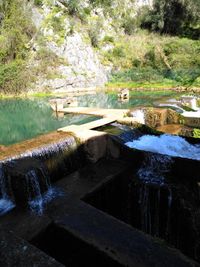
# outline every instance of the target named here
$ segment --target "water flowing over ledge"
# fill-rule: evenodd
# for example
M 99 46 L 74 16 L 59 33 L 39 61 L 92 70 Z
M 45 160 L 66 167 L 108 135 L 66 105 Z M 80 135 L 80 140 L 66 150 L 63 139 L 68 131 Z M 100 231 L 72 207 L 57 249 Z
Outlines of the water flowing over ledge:
M 63 139 L 58 141 L 34 148 L 17 155 L 12 156 L 0 162 L 0 216 L 8 212 L 17 206 L 25 207 L 38 215 L 42 215 L 45 207 L 49 202 L 55 198 L 62 196 L 62 192 L 52 186 L 53 179 L 59 179 L 68 172 L 70 172 L 80 164 L 79 160 L 81 157 L 78 148 L 78 144 L 76 138 L 70 135 Z
M 178 157 L 191 159 L 196 160 L 200 160 L 200 146 L 199 144 L 195 145 L 193 145 L 189 143 L 183 138 L 178 136 L 166 135 L 165 134 L 160 136 L 149 135 L 145 135 L 141 137 L 137 140 L 133 140 L 132 142 L 127 142 L 126 144 L 128 147 L 146 151 L 162 154 L 174 157 Z

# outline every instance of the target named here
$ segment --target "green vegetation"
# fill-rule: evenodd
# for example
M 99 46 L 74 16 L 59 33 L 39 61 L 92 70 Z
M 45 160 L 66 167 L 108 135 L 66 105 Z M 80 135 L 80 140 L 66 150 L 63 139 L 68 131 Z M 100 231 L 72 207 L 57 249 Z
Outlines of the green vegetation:
M 183 36 L 191 37 L 199 40 L 200 34 L 200 2 L 195 0 L 154 0 L 153 9 L 147 9 L 143 10 L 143 17 L 141 21 L 142 26 L 150 30 L 159 32 L 162 34 L 167 34 Z
M 169 88 L 182 86 L 186 88 L 195 87 L 200 87 L 200 40 L 200 20 L 199 16 L 200 4 L 194 0 L 154 0 L 153 9 L 146 6 L 136 10 L 134 4 L 134 0 L 123 1 L 119 0 L 90 0 L 86 2 L 78 0 L 59 0 L 56 5 L 53 0 L 35 0 L 31 2 L 27 0 L 2 0 L 0 6 L 0 93 L 17 93 L 23 91 L 29 86 L 30 82 L 34 82 L 34 77 L 40 76 L 48 79 L 59 78 L 60 76 L 55 69 L 60 65 L 68 64 L 49 50 L 47 43 L 54 42 L 58 48 L 62 46 L 67 38 L 77 32 L 81 33 L 85 41 L 91 44 L 100 57 L 102 64 L 112 69 L 109 83 L 109 87 L 125 86 L 131 88 Z M 43 6 L 47 6 L 48 11 L 41 25 L 42 30 L 33 28 L 29 9 L 32 4 L 44 15 Z M 37 47 L 37 51 L 31 50 L 34 43 Z M 32 68 L 31 59 L 35 64 Z
M 187 88 L 192 87 L 200 87 L 200 58 L 199 54 L 200 48 L 200 41 L 186 38 L 173 37 L 141 31 L 131 36 L 122 36 L 118 38 L 118 42 L 113 49 L 104 53 L 104 60 L 106 64 L 112 63 L 114 68 L 113 69 L 112 76 L 110 82 L 112 84 L 128 84 L 128 87 L 143 87 L 147 88 L 156 86 L 163 87 L 172 87 L 183 86 Z
M 33 27 L 28 15 L 28 11 L 25 6 L 26 2 L 22 0 L 2 0 L 0 7 L 0 12 L 4 18 L 0 26 L 0 88 L 0 92 L 17 93 L 26 88 L 29 80 L 29 72 L 26 67 L 26 63 L 29 49 L 28 44 L 32 37 L 35 31 L 34 27 Z
M 194 129 L 193 133 L 193 137 L 196 138 L 200 138 L 200 129 Z

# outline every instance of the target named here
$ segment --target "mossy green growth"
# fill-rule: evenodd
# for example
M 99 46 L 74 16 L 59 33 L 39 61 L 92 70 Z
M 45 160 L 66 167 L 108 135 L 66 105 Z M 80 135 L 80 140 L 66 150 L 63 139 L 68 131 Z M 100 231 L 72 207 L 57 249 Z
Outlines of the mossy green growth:
M 193 137 L 196 138 L 200 138 L 200 129 L 194 129 L 193 132 Z

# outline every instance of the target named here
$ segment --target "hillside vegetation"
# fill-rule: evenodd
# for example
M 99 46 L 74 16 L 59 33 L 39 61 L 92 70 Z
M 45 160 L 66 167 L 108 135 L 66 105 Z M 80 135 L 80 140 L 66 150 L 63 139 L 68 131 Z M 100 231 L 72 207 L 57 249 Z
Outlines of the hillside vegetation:
M 78 34 L 85 45 L 92 48 L 94 55 L 98 57 L 109 79 L 109 86 L 150 87 L 166 87 L 183 86 L 187 88 L 192 87 L 200 87 L 200 46 L 199 35 L 200 31 L 199 12 L 199 1 L 187 0 L 154 0 L 153 7 L 149 6 L 137 7 L 137 1 L 131 0 L 122 1 L 118 0 L 87 0 L 83 1 L 77 0 L 2 0 L 0 7 L 0 89 L 1 93 L 18 93 L 33 88 L 38 79 L 48 81 L 62 81 L 66 79 L 65 71 L 69 72 L 71 64 L 67 59 L 62 56 L 62 51 L 66 49 L 68 39 Z M 81 79 L 88 79 L 88 73 L 78 70 L 77 78 L 81 75 Z M 72 73 L 77 72 L 73 68 Z M 44 91 L 48 88 L 40 88 Z

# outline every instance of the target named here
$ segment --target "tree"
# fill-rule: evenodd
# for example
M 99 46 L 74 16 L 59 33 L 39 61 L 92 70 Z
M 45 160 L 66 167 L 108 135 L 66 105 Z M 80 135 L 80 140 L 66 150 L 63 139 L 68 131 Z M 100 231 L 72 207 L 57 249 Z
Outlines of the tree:
M 200 5 L 199 1 L 193 0 L 154 0 L 153 10 L 150 9 L 143 15 L 142 26 L 151 30 L 160 32 L 162 34 L 181 35 L 188 34 L 192 35 L 192 31 L 199 31 L 200 15 Z

